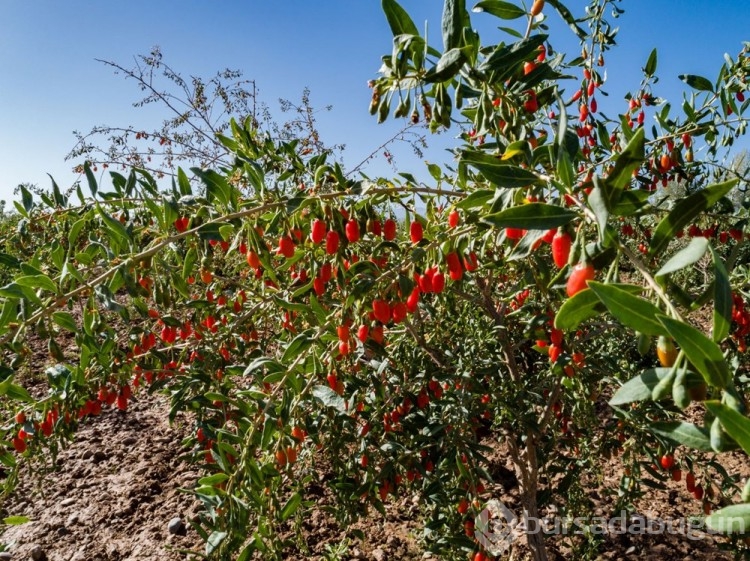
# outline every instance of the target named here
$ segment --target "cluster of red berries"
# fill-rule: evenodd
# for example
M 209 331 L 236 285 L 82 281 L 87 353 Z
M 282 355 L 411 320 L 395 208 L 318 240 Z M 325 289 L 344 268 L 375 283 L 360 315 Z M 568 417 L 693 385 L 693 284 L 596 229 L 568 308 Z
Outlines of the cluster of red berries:
M 15 422 L 20 425 L 16 435 L 11 440 L 11 444 L 15 451 L 21 454 L 25 452 L 27 448 L 27 442 L 36 435 L 42 435 L 45 437 L 50 437 L 54 431 L 54 427 L 59 419 L 59 410 L 55 408 L 47 412 L 46 416 L 40 421 L 30 422 L 24 411 L 19 411 L 15 416 Z
M 671 478 L 676 482 L 682 481 L 682 470 L 678 467 L 672 454 L 663 454 L 659 460 L 659 466 L 663 469 L 670 472 Z M 695 476 L 692 472 L 688 472 L 685 478 L 686 488 L 689 493 L 697 500 L 703 500 L 705 493 L 702 483 L 696 484 Z M 711 511 L 711 504 L 704 500 L 703 507 L 704 513 L 708 515 Z

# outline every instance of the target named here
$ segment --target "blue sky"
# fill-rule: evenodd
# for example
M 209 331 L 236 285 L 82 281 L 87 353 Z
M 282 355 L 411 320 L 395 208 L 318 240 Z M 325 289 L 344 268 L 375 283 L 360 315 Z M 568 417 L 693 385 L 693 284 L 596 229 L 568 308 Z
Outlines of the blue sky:
M 11 200 L 14 187 L 25 181 L 49 187 L 48 172 L 65 188 L 76 179 L 64 157 L 74 144 L 73 130 L 87 131 L 95 124 L 157 126 L 163 114 L 130 107 L 140 97 L 137 88 L 94 59 L 106 59 L 130 66 L 134 55 L 148 52 L 153 45 L 160 45 L 166 62 L 184 75 L 208 76 L 225 67 L 242 70 L 247 78 L 256 79 L 261 98 L 273 108 L 279 96 L 297 101 L 304 87 L 310 87 L 314 106 L 333 105 L 333 111 L 320 115 L 320 127 L 327 144 L 345 143 L 344 163 L 351 168 L 398 129 L 398 122 L 380 125 L 367 112 L 370 94 L 365 82 L 376 75 L 381 55 L 390 53 L 391 35 L 378 0 L 200 1 L 196 0 L 105 2 L 74 0 L 6 0 L 0 4 L 0 198 Z M 713 81 L 726 51 L 735 57 L 743 40 L 749 40 L 750 4 L 740 0 L 680 0 L 624 0 L 625 15 L 620 18 L 619 45 L 607 59 L 610 98 L 599 105 L 612 103 L 610 114 L 622 109 L 622 95 L 640 82 L 640 70 L 653 46 L 658 48 L 660 81 L 654 93 L 678 102 L 684 88 L 677 75 L 683 73 L 703 74 Z M 441 0 L 402 0 L 420 29 L 429 20 L 430 42 L 439 47 Z M 577 52 L 577 42 L 549 8 L 555 48 Z M 487 14 L 474 14 L 473 21 L 487 43 L 503 38 L 494 28 L 503 23 Z M 401 171 L 410 171 L 424 178 L 423 165 L 407 147 L 393 149 Z M 441 162 L 453 131 L 432 142 L 424 159 Z M 381 157 L 366 170 L 371 175 L 394 173 Z M 581 10 L 585 1 L 567 0 L 572 10 Z

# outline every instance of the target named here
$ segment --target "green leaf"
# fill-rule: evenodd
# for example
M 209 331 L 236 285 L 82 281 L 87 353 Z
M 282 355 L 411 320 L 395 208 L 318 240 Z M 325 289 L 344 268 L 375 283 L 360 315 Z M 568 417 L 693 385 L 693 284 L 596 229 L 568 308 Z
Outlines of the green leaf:
M 580 40 L 584 40 L 588 36 L 586 31 L 576 24 L 580 20 L 577 20 L 566 6 L 559 0 L 547 0 L 547 3 L 555 9 L 561 17 L 569 26 L 578 37 Z
M 444 5 L 442 19 L 442 32 L 444 47 L 446 51 L 456 48 L 460 48 L 462 45 L 464 23 L 464 15 L 466 11 L 465 4 L 465 0 L 445 0 Z
M 204 184 L 206 188 L 206 197 L 209 203 L 216 200 L 229 207 L 232 193 L 232 188 L 223 175 L 213 170 L 203 170 L 194 166 L 191 170 Z
M 16 401 L 20 401 L 28 403 L 35 403 L 33 398 L 26 389 L 21 386 L 12 383 L 10 379 L 8 379 L 1 383 L 0 384 L 0 396 L 6 396 L 11 399 Z
M 285 504 L 280 513 L 280 520 L 283 522 L 290 518 L 298 509 L 302 502 L 302 496 L 298 493 L 294 493 Z
M 570 157 L 566 150 L 562 149 L 559 152 L 559 156 L 557 160 L 557 173 L 564 186 L 572 188 L 575 182 L 576 174 Z
M 650 54 L 643 72 L 649 77 L 653 76 L 656 71 L 657 65 L 657 51 L 655 47 Z
M 554 323 L 556 328 L 566 331 L 574 330 L 585 320 L 598 316 L 606 310 L 605 306 L 599 298 L 593 291 L 587 289 L 577 293 L 572 297 L 567 299 L 563 304 L 556 315 Z M 620 284 L 612 284 L 620 289 L 638 294 L 642 292 L 642 287 L 638 287 L 634 285 Z
M 499 228 L 511 227 L 538 230 L 547 230 L 568 224 L 577 217 L 576 213 L 559 206 L 542 203 L 528 203 L 506 209 L 497 213 L 485 216 L 481 221 Z
M 91 193 L 92 197 L 96 197 L 97 192 L 98 190 L 97 181 L 91 169 L 91 166 L 89 162 L 84 162 L 84 173 L 85 173 L 89 189 Z
M 484 0 L 479 2 L 473 7 L 472 11 L 477 12 L 486 12 L 499 18 L 507 20 L 517 19 L 526 15 L 525 11 L 519 7 L 511 3 L 500 0 Z
M 613 211 L 620 199 L 624 188 L 630 183 L 633 171 L 639 167 L 645 159 L 645 133 L 642 126 L 635 133 L 624 150 L 617 157 L 614 168 L 603 182 L 602 187 L 602 196 L 607 209 L 611 212 Z
M 656 422 L 649 425 L 652 431 L 658 435 L 693 449 L 708 452 L 712 451 L 709 430 L 686 422 L 668 421 L 666 422 Z
M 210 535 L 206 543 L 206 555 L 211 555 L 220 545 L 228 535 L 227 532 L 213 531 Z
M 66 330 L 74 333 L 78 331 L 78 327 L 72 315 L 69 312 L 59 311 L 53 313 L 51 317 L 54 323 Z
M 20 285 L 35 289 L 42 289 L 54 293 L 58 293 L 58 287 L 48 276 L 41 274 L 35 275 L 22 276 L 15 279 L 15 282 Z
M 733 304 L 728 272 L 721 258 L 712 246 L 710 249 L 712 254 L 715 274 L 714 287 L 714 300 L 713 321 L 712 338 L 714 342 L 719 343 L 729 334 L 732 317 L 732 310 Z
M 15 257 L 9 254 L 5 253 L 0 253 L 0 265 L 9 268 L 16 269 L 20 268 L 21 261 Z
M 419 35 L 419 32 L 407 12 L 394 0 L 382 0 L 382 7 L 394 37 L 402 34 L 415 35 Z
M 328 386 L 319 385 L 312 387 L 312 395 L 325 406 L 333 408 L 342 414 L 346 412 L 345 400 Z
M 124 225 L 118 220 L 117 220 L 104 211 L 98 203 L 97 203 L 96 207 L 99 214 L 102 218 L 107 228 L 112 235 L 112 239 L 117 241 L 118 244 L 122 246 L 128 246 L 131 240 L 128 232 Z
M 677 77 L 684 82 L 694 89 L 702 91 L 714 92 L 712 83 L 707 79 L 701 76 L 688 74 L 684 74 Z
M 502 44 L 486 58 L 483 63 L 479 66 L 478 71 L 485 73 L 492 73 L 492 82 L 496 83 L 504 80 L 513 75 L 520 66 L 533 55 L 538 53 L 538 49 L 549 37 L 545 34 L 538 34 L 519 41 L 508 46 Z
M 423 78 L 426 83 L 434 83 L 443 82 L 451 79 L 455 76 L 466 61 L 463 51 L 457 48 L 453 48 L 445 52 L 434 67 L 428 70 Z
M 207 486 L 215 486 L 229 479 L 229 476 L 225 473 L 220 472 L 199 479 L 198 482 L 200 485 Z
M 588 285 L 604 304 L 613 316 L 624 325 L 644 334 L 652 336 L 667 335 L 667 329 L 655 318 L 663 312 L 652 303 L 634 295 L 630 292 L 609 284 L 605 284 L 594 281 L 589 281 Z
M 685 323 L 659 314 L 658 319 L 665 327 L 671 336 L 677 343 L 685 354 L 687 358 L 704 378 L 708 384 L 722 389 L 726 387 L 730 378 L 728 367 L 721 350 L 717 344 L 697 329 Z
M 182 168 L 178 167 L 177 174 L 177 181 L 181 195 L 192 195 L 192 189 L 188 178 L 186 174 Z
M 714 512 L 705 519 L 706 526 L 712 530 L 725 534 L 742 534 L 750 532 L 750 504 L 746 503 L 728 506 Z
M 650 192 L 643 190 L 627 190 L 622 192 L 619 200 L 611 211 L 612 215 L 619 216 L 630 216 L 640 211 L 649 204 Z
M 540 183 L 540 179 L 532 172 L 517 166 L 505 164 L 494 157 L 472 151 L 463 151 L 461 163 L 465 163 L 477 169 L 484 177 L 488 181 L 498 187 L 507 188 L 517 188 L 524 187 Z
M 588 199 L 589 204 L 596 218 L 598 228 L 599 229 L 600 236 L 603 240 L 609 216 L 608 204 L 605 200 L 602 184 L 597 175 L 593 175 L 593 179 L 594 187 L 590 193 Z
M 654 388 L 664 379 L 668 377 L 673 368 L 654 368 L 646 370 L 639 375 L 629 380 L 619 388 L 609 402 L 610 406 L 618 406 L 634 402 L 651 400 Z M 688 388 L 696 387 L 704 383 L 702 377 L 694 372 L 688 371 L 685 375 L 685 383 Z
M 90 221 L 86 218 L 82 218 L 74 223 L 71 227 L 68 236 L 68 242 L 71 247 L 75 247 L 77 246 L 76 242 L 79 235 L 84 226 Z
M 30 521 L 30 518 L 26 516 L 10 516 L 3 519 L 3 524 L 8 525 L 19 525 L 24 524 Z
M 482 207 L 494 197 L 496 193 L 496 191 L 492 189 L 480 189 L 471 193 L 456 205 L 459 208 L 464 210 Z
M 281 363 L 287 363 L 294 359 L 310 347 L 315 340 L 308 333 L 304 332 L 296 336 L 288 345 L 281 359 Z
M 662 219 L 654 232 L 649 249 L 649 255 L 653 256 L 662 252 L 673 238 L 678 231 L 682 229 L 696 217 L 710 208 L 731 190 L 737 184 L 738 178 L 721 183 L 712 185 L 677 202 L 674 207 L 666 217 Z
M 19 185 L 19 189 L 22 196 L 22 200 L 23 208 L 27 213 L 31 211 L 34 206 L 33 196 L 24 185 Z
M 704 404 L 708 410 L 718 418 L 727 434 L 732 437 L 747 454 L 750 455 L 750 419 L 730 407 L 724 405 L 717 401 L 706 401 Z
M 210 222 L 201 225 L 198 229 L 197 232 L 202 241 L 225 241 L 221 233 L 221 228 L 228 223 Z
M 672 256 L 654 276 L 659 277 L 672 273 L 690 266 L 697 262 L 702 258 L 709 246 L 708 239 L 703 237 L 697 237 L 692 239 L 687 246 Z

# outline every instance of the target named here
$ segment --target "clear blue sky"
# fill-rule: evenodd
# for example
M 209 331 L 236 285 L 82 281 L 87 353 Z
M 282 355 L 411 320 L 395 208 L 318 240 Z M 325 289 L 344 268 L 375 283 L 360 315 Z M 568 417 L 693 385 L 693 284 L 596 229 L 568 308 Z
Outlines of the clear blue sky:
M 9 200 L 16 185 L 25 181 L 49 187 L 48 172 L 65 188 L 75 179 L 64 157 L 74 144 L 73 130 L 87 131 L 96 124 L 158 126 L 161 114 L 130 107 L 140 94 L 134 85 L 93 59 L 108 59 L 130 66 L 133 56 L 160 45 L 166 62 L 184 75 L 207 76 L 224 67 L 243 70 L 247 78 L 256 79 L 262 99 L 274 107 L 278 98 L 298 99 L 303 88 L 310 87 L 314 106 L 334 105 L 332 112 L 321 115 L 320 125 L 327 144 L 346 143 L 345 164 L 352 167 L 399 128 L 396 123 L 378 126 L 367 111 L 370 95 L 366 80 L 375 77 L 381 55 L 390 53 L 391 35 L 378 0 L 292 0 L 159 1 L 5 0 L 0 5 L 0 197 Z M 638 87 L 640 72 L 652 47 L 658 47 L 660 80 L 655 93 L 679 103 L 683 88 L 676 75 L 683 73 L 703 74 L 713 82 L 725 51 L 735 56 L 744 40 L 749 40 L 750 6 L 745 0 L 627 0 L 621 4 L 627 13 L 620 18 L 619 46 L 608 59 L 610 101 L 618 111 L 625 89 Z M 441 0 L 403 0 L 403 4 L 420 28 L 429 19 L 431 43 L 439 47 Z M 559 19 L 548 7 L 553 25 L 562 33 L 552 44 L 559 50 L 578 50 L 572 33 L 558 25 Z M 424 176 L 422 164 L 405 148 L 395 151 L 401 170 Z M 474 14 L 474 22 L 488 44 L 499 21 L 486 14 Z M 445 134 L 424 156 L 429 161 L 442 161 L 447 138 Z M 370 175 L 393 173 L 382 158 L 368 169 Z M 582 9 L 583 0 L 567 0 L 572 9 Z

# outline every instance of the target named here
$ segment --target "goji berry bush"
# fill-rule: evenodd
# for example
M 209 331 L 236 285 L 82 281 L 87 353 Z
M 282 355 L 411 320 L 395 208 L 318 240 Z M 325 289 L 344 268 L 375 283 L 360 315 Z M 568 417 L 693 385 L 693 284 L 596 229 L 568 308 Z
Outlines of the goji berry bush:
M 591 0 L 583 16 L 576 16 L 558 0 L 536 0 L 529 9 L 513 2 L 482 0 L 471 16 L 463 0 L 444 1 L 441 49 L 429 44 L 396 0 L 383 0 L 383 10 L 395 39 L 371 88 L 370 112 L 381 121 L 400 117 L 433 130 L 460 130 L 452 165 L 429 167 L 429 186 L 405 172 L 394 178 L 355 177 L 308 138 L 274 140 L 250 116 L 214 133 L 224 151 L 219 165 L 176 170 L 172 180 L 160 183 L 142 167 L 111 173 L 107 188 L 97 182 L 90 160 L 82 164 L 88 188 L 65 194 L 57 185 L 38 199 L 22 188 L 17 229 L 8 233 L 2 263 L 11 281 L 0 289 L 0 343 L 3 347 L 0 393 L 8 417 L 0 429 L 7 486 L 11 487 L 23 462 L 42 462 L 105 406 L 126 411 L 132 397 L 164 392 L 171 397 L 170 417 L 189 411 L 195 425 L 186 456 L 204 471 L 192 491 L 205 505 L 198 528 L 206 542 L 206 554 L 222 558 L 282 558 L 295 543 L 287 531 L 310 507 L 304 489 L 325 469 L 342 526 L 408 490 L 424 500 L 425 546 L 446 557 L 486 559 L 497 554 L 475 539 L 474 522 L 490 497 L 488 455 L 496 443 L 511 457 L 526 514 L 535 517 L 551 503 L 575 516 L 581 505 L 565 499 L 599 468 L 596 458 L 620 453 L 628 466 L 622 487 L 624 503 L 648 480 L 685 477 L 688 491 L 705 504 L 708 525 L 738 539 L 750 532 L 750 488 L 726 473 L 721 493 L 704 497 L 703 473 L 718 464 L 714 455 L 736 449 L 750 454 L 750 422 L 746 410 L 750 326 L 746 170 L 726 165 L 724 149 L 746 130 L 748 47 L 724 61 L 714 81 L 693 74 L 681 77 L 692 93 L 677 107 L 657 97 L 657 51 L 645 61 L 642 84 L 622 96 L 621 112 L 613 118 L 601 114 L 596 100 L 606 92 L 606 57 L 616 35 L 605 14 L 622 9 L 618 0 Z M 24 368 L 31 336 L 48 342 L 47 395 L 32 395 L 13 378 Z M 557 53 L 544 22 L 554 10 L 580 39 L 581 53 Z M 470 17 L 499 18 L 501 43 L 484 44 Z M 527 547 L 535 560 L 548 558 L 543 534 L 529 534 Z M 74 341 L 74 359 L 58 342 L 64 336 Z

